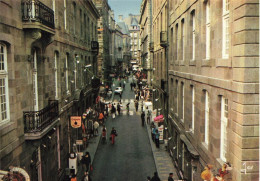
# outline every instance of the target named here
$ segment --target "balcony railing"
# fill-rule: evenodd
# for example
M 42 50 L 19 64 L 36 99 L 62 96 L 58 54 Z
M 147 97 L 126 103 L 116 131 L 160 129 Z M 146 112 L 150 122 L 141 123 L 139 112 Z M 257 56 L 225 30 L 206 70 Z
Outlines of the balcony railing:
M 53 29 L 55 28 L 54 23 L 54 11 L 48 7 L 38 0 L 24 0 L 22 3 L 22 20 L 25 22 L 40 22 L 40 23 L 49 27 Z
M 54 100 L 55 101 L 49 101 L 49 102 L 48 106 L 39 111 L 27 111 L 23 112 L 24 122 L 24 132 L 27 133 L 35 133 L 40 132 L 43 130 L 55 121 L 59 114 L 58 107 L 58 101 Z

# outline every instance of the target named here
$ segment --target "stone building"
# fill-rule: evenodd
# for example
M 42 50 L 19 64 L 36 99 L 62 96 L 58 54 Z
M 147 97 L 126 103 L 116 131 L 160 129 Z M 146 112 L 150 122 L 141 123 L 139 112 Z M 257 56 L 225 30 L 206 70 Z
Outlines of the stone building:
M 167 78 L 167 59 L 166 61 L 167 53 L 167 44 L 168 46 L 167 37 L 167 0 L 158 0 L 152 2 L 152 21 L 153 45 L 150 50 L 153 50 L 153 70 L 152 75 L 153 73 L 153 79 L 152 83 L 154 91 L 153 92 L 153 97 L 154 107 L 157 111 L 157 115 L 163 114 L 166 118 L 168 108 L 167 107 L 167 86 L 166 82 Z
M 141 14 L 140 17 L 139 24 L 141 28 L 140 29 L 140 33 L 141 45 L 140 43 L 141 51 L 141 64 L 143 68 L 143 70 L 147 75 L 147 79 L 149 86 L 151 83 L 152 76 L 153 58 L 153 47 L 154 49 L 153 39 L 152 34 L 153 36 L 152 29 L 152 1 L 150 0 L 143 0 L 141 5 L 140 14 Z
M 108 76 L 109 77 L 111 65 L 110 54 L 109 46 L 110 44 L 111 33 L 109 27 L 110 11 L 111 9 L 108 3 L 108 0 L 93 0 L 93 1 L 97 8 L 101 16 L 100 17 L 98 21 L 98 39 L 99 45 L 98 64 L 98 73 L 99 77 L 103 79 L 103 81 L 107 81 Z
M 68 153 L 72 151 L 72 146 L 76 139 L 76 129 L 70 128 L 70 116 L 82 115 L 83 111 L 94 103 L 98 90 L 98 82 L 96 78 L 97 66 L 97 21 L 100 15 L 92 2 L 80 0 L 76 1 L 60 0 L 33 1 L 1 0 L 0 5 L 0 30 L 1 96 L 0 141 L 0 169 L 6 170 L 11 166 L 23 168 L 30 176 L 31 180 L 62 180 L 65 172 L 65 168 L 68 168 Z
M 200 175 L 206 164 L 212 164 L 216 173 L 223 163 L 230 162 L 232 169 L 225 180 L 239 181 L 243 180 L 254 181 L 259 180 L 259 1 L 255 0 L 250 1 L 238 0 L 178 0 L 169 2 L 169 21 L 168 30 L 169 50 L 168 57 L 169 113 L 168 129 L 170 138 L 169 145 L 170 153 L 179 172 L 180 177 L 195 181 L 201 180 Z M 157 10 L 164 4 L 164 0 L 158 0 Z M 159 22 L 154 28 L 158 29 L 164 25 Z M 158 47 L 155 42 L 155 52 Z M 159 57 L 155 55 L 156 63 Z M 164 57 L 163 51 L 160 57 Z M 160 16 L 153 16 L 159 19 Z M 157 33 L 157 40 L 160 34 Z
M 140 63 L 140 37 L 139 39 L 140 33 L 140 28 L 139 23 L 140 15 L 135 15 L 129 14 L 129 16 L 125 18 L 124 19 L 122 15 L 119 16 L 119 21 L 123 21 L 128 27 L 128 28 L 130 35 L 131 40 L 130 41 L 130 50 L 131 54 L 132 62 Z

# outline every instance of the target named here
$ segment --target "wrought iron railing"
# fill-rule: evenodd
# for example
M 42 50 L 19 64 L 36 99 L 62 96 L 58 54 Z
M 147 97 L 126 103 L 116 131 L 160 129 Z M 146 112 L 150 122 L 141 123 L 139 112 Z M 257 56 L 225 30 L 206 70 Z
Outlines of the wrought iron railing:
M 40 132 L 52 123 L 57 118 L 59 114 L 58 105 L 58 101 L 54 100 L 53 101 L 49 101 L 49 102 L 48 106 L 47 106 L 41 110 L 37 111 L 25 111 L 23 112 L 24 122 L 24 132 L 27 133 L 33 133 Z
M 22 2 L 22 20 L 25 22 L 38 22 L 42 23 L 42 24 L 54 29 L 54 11 L 48 7 L 38 0 L 25 0 L 23 1 Z

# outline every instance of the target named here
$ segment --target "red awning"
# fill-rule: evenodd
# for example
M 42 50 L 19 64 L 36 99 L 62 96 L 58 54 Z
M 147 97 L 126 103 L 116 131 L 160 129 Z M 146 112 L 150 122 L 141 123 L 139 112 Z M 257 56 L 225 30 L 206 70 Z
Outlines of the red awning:
M 164 116 L 162 115 L 160 115 L 154 118 L 154 122 L 163 122 L 164 120 Z

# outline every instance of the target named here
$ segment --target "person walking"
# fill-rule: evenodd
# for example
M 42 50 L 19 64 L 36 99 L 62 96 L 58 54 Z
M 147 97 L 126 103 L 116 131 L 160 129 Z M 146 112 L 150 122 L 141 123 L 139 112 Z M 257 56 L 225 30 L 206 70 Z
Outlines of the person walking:
M 102 130 L 102 143 L 106 143 L 107 131 L 106 127 L 104 126 L 106 125 L 103 125 Z
M 160 148 L 159 144 L 159 140 L 160 134 L 158 131 L 158 129 L 156 129 L 155 134 L 155 143 L 157 148 Z
M 147 181 L 151 181 L 151 180 L 150 176 L 147 176 Z
M 100 124 L 103 124 L 104 116 L 105 115 L 101 112 L 100 111 L 98 119 Z
M 168 181 L 174 181 L 173 178 L 173 173 L 169 173 Z
M 117 133 L 114 127 L 113 127 L 111 131 L 110 137 L 111 139 L 111 143 L 114 144 L 115 142 L 115 138 L 117 135 Z
M 149 109 L 147 112 L 147 124 L 150 124 L 151 111 Z
M 145 120 L 145 114 L 143 110 L 141 114 L 142 126 L 144 126 Z
M 121 107 L 119 102 L 117 105 L 118 116 L 119 114 L 120 116 Z
M 154 172 L 154 176 L 152 177 L 151 181 L 161 181 L 159 177 L 158 178 L 158 173 L 156 172 Z
M 84 177 L 83 175 L 82 181 L 92 181 L 91 177 L 90 177 L 88 172 L 84 172 Z
M 138 101 L 135 101 L 135 103 L 136 113 L 138 111 L 138 107 L 139 105 Z
M 115 120 L 116 109 L 113 103 L 112 105 L 111 112 L 113 120 L 114 118 Z
M 152 124 L 151 134 L 153 142 L 155 142 L 155 138 L 156 128 L 154 124 Z
M 129 104 L 131 103 L 127 103 L 126 106 L 127 113 L 129 116 Z
M 81 163 L 82 161 L 84 171 L 88 172 L 90 168 L 91 162 L 91 158 L 89 152 L 86 152 L 85 156 L 82 156 Z
M 98 132 L 99 124 L 97 121 L 95 121 L 93 127 L 94 125 L 94 136 L 98 136 Z

